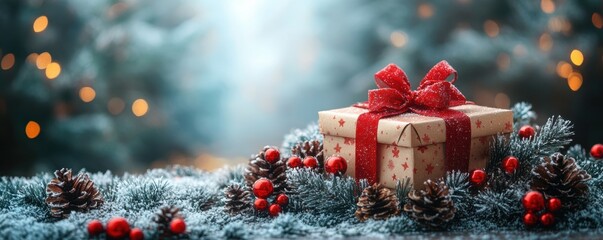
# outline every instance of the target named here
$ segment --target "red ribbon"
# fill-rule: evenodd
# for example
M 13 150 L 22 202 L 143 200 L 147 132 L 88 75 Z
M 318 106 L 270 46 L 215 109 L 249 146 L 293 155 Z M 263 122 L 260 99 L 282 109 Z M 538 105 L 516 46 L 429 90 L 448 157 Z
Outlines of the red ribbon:
M 471 125 L 469 117 L 463 113 L 449 108 L 467 103 L 466 98 L 453 84 L 457 78 L 457 72 L 445 61 L 441 61 L 432 68 L 422 80 L 417 90 L 411 90 L 410 83 L 404 71 L 394 64 L 389 65 L 375 74 L 375 81 L 379 89 L 369 90 L 368 102 L 354 105 L 363 108 L 367 108 L 369 112 L 361 114 L 357 120 L 356 131 L 356 162 L 355 175 L 357 179 L 367 179 L 371 184 L 378 182 L 377 141 L 378 122 L 382 118 L 397 115 L 408 112 L 414 112 L 420 115 L 443 118 L 446 126 L 445 165 L 447 171 L 456 170 L 467 171 L 469 162 L 471 138 Z M 445 81 L 450 75 L 454 75 L 450 82 Z

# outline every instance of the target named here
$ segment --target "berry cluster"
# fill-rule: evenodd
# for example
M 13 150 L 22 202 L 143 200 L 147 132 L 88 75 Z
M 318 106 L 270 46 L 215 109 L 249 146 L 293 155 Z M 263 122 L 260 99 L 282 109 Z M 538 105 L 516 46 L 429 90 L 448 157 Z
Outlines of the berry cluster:
M 124 239 L 128 237 L 133 240 L 140 240 L 144 239 L 144 234 L 140 228 L 131 228 L 130 225 L 126 219 L 122 217 L 114 217 L 107 222 L 105 229 L 101 221 L 97 220 L 93 220 L 88 223 L 87 229 L 90 236 L 98 236 L 102 234 L 102 233 L 106 233 L 106 237 L 110 239 Z
M 89 222 L 87 228 L 88 232 L 91 237 L 96 237 L 101 236 L 101 234 L 105 233 L 107 239 L 121 239 L 140 240 L 144 239 L 144 234 L 141 228 L 131 228 L 131 227 L 126 218 L 120 217 L 114 217 L 109 220 L 106 225 L 106 230 L 105 228 L 100 220 L 93 220 Z M 179 218 L 174 218 L 170 223 L 170 231 L 175 234 L 183 234 L 186 230 L 186 224 L 183 219 Z
M 339 176 L 344 174 L 347 169 L 347 163 L 345 159 L 340 156 L 334 155 L 329 157 L 325 163 L 324 167 L 326 172 Z M 304 167 L 314 169 L 318 167 L 318 162 L 316 157 L 310 156 L 306 156 L 303 160 L 299 157 L 294 155 L 288 159 L 287 164 L 289 168 L 297 168 Z
M 274 202 L 269 206 L 268 198 L 274 193 L 274 188 L 272 183 L 269 179 L 261 178 L 256 181 L 253 185 L 253 193 L 256 198 L 254 202 L 254 208 L 259 211 L 263 211 L 268 210 L 269 214 L 274 217 L 279 215 L 282 211 L 282 208 L 288 204 L 289 200 L 288 196 L 283 193 L 278 194 L 274 199 Z
M 523 217 L 523 221 L 526 226 L 531 227 L 535 226 L 539 223 L 545 227 L 549 227 L 554 225 L 555 219 L 553 214 L 559 211 L 562 207 L 562 203 L 560 199 L 556 198 L 550 198 L 545 201 L 543 194 L 537 191 L 529 191 L 523 196 L 522 201 L 523 206 L 526 212 Z

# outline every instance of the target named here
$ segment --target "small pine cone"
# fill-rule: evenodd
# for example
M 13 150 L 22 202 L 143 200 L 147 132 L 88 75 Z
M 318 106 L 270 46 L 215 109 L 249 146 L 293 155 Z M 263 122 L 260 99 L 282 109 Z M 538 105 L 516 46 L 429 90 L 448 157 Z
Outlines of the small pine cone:
M 554 153 L 549 157 L 545 157 L 540 165 L 535 166 L 532 172 L 531 189 L 542 192 L 547 198 L 554 197 L 559 198 L 568 204 L 572 203 L 571 198 L 583 196 L 588 193 L 588 188 L 586 181 L 591 179 L 591 177 L 586 171 L 581 169 L 576 163 L 575 159 L 571 157 L 566 157 L 560 153 Z
M 453 219 L 456 211 L 456 209 L 449 193 L 449 190 L 443 181 L 436 183 L 431 180 L 427 180 L 424 184 L 425 186 L 425 190 L 414 190 L 408 193 L 408 200 L 404 207 L 404 211 L 408 213 L 410 217 L 420 223 L 433 228 L 442 228 L 448 222 Z
M 484 188 L 492 190 L 496 192 L 501 192 L 505 190 L 510 188 L 510 185 L 514 182 L 513 179 L 514 176 L 508 174 L 501 169 L 497 169 L 492 171 L 489 175 L 487 179 L 487 183 L 485 184 Z M 483 189 L 478 189 L 481 190 L 485 190 Z
M 381 220 L 386 219 L 392 216 L 400 214 L 399 201 L 396 195 L 389 189 L 379 184 L 375 184 L 372 186 L 366 187 L 359 198 L 357 205 L 357 209 L 355 213 L 356 217 L 361 221 L 365 221 L 370 218 Z
M 225 211 L 229 212 L 232 216 L 246 210 L 250 207 L 250 193 L 238 184 L 234 184 L 227 187 L 225 191 Z
M 245 182 L 248 188 L 252 189 L 253 184 L 260 178 L 265 178 L 270 179 L 272 183 L 274 188 L 274 195 L 284 193 L 288 190 L 286 172 L 287 168 L 285 159 L 279 159 L 276 163 L 272 164 L 265 160 L 265 151 L 271 148 L 276 149 L 276 147 L 266 146 L 259 153 L 251 158 L 247 167 L 246 167 L 244 176 L 245 178 Z
M 180 209 L 176 207 L 172 206 L 166 206 L 161 208 L 159 214 L 158 212 L 152 220 L 157 224 L 157 231 L 159 235 L 159 239 L 167 239 L 173 236 L 172 232 L 170 230 L 170 224 L 173 219 L 178 218 L 184 219 L 180 213 Z
M 296 155 L 303 159 L 308 156 L 311 156 L 316 158 L 318 162 L 318 166 L 315 170 L 320 173 L 324 172 L 324 156 L 323 145 L 320 141 L 316 140 L 307 141 L 301 142 L 295 145 L 291 150 L 292 155 Z
M 95 186 L 93 182 L 86 173 L 80 173 L 74 179 L 72 176 L 72 170 L 70 169 L 63 168 L 54 172 L 55 176 L 47 185 L 46 190 L 47 197 L 46 202 L 50 208 L 51 212 L 50 213 L 53 217 L 62 218 L 67 218 L 72 211 L 77 211 L 84 212 L 101 206 L 104 202 L 102 195 Z

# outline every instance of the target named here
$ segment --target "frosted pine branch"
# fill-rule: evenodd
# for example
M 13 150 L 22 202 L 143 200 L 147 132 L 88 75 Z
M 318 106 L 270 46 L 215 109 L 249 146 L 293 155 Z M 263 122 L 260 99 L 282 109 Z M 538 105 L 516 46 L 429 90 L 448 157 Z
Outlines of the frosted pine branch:
M 522 126 L 527 125 L 529 124 L 536 119 L 536 114 L 530 109 L 532 109 L 532 105 L 528 103 L 524 102 L 520 102 L 515 104 L 512 108 L 514 121 L 514 128 L 516 131 Z
M 571 137 L 574 135 L 573 129 L 573 125 L 571 121 L 565 120 L 560 116 L 556 117 L 552 116 L 554 117 L 549 118 L 545 124 L 538 132 L 535 138 L 534 142 L 537 144 L 538 150 L 537 154 L 540 156 L 544 156 L 549 155 L 561 149 L 572 141 Z

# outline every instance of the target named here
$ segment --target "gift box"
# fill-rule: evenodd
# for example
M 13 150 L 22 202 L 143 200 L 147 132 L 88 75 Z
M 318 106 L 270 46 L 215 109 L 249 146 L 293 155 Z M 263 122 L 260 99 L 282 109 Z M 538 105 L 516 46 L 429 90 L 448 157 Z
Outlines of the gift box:
M 382 89 L 388 89 L 384 96 L 374 91 L 369 93 L 369 101 L 363 104 L 337 109 L 319 112 L 319 122 L 320 130 L 324 137 L 323 145 L 326 156 L 339 155 L 346 159 L 348 168 L 345 174 L 357 178 L 365 178 L 373 183 L 377 182 L 393 189 L 398 181 L 409 177 L 414 186 L 422 186 L 423 181 L 443 177 L 447 171 L 456 170 L 467 171 L 485 168 L 488 157 L 490 143 L 498 133 L 510 133 L 513 128 L 513 116 L 510 110 L 493 108 L 476 105 L 466 101 L 456 88 L 447 93 L 446 87 L 438 86 L 430 89 L 422 84 L 428 82 L 444 85 L 447 76 L 457 72 L 444 61 L 430 71 L 417 91 L 411 91 L 404 72 L 396 66 L 389 66 L 376 74 L 377 85 Z M 432 104 L 437 96 L 447 94 L 444 98 L 445 103 L 434 103 L 432 108 L 425 104 L 421 105 L 420 101 L 428 101 Z M 424 89 L 428 89 L 428 100 L 420 99 Z M 431 73 L 442 69 L 441 64 L 446 65 L 445 72 Z M 400 82 L 406 82 L 407 86 L 395 85 Z M 396 91 L 401 94 L 390 94 Z
M 424 116 L 414 113 L 406 113 L 379 120 L 377 140 L 378 144 L 377 154 L 379 178 L 379 182 L 388 187 L 394 188 L 398 179 L 410 178 L 414 186 L 421 186 L 425 180 L 443 177 L 446 171 L 444 162 L 446 131 L 444 120 L 440 118 Z M 451 108 L 466 114 L 471 120 L 471 142 L 468 169 L 476 169 L 485 168 L 492 136 L 498 133 L 507 133 L 512 131 L 512 112 L 508 110 L 472 105 L 464 105 Z M 358 116 L 368 110 L 355 107 L 348 107 L 332 110 L 319 112 L 319 120 L 320 130 L 324 135 L 323 145 L 326 156 L 339 155 L 346 159 L 348 166 L 346 174 L 355 177 L 355 135 Z

